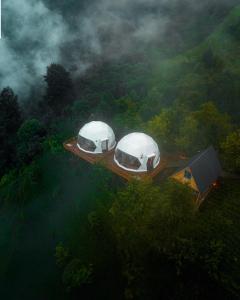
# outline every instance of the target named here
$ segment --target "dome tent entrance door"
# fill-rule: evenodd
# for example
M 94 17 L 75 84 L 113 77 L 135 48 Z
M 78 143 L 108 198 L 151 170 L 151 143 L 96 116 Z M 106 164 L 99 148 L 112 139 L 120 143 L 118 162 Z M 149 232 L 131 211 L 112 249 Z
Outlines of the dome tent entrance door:
M 154 154 L 151 155 L 146 158 L 148 158 L 147 163 L 147 171 L 152 171 L 154 168 L 154 162 L 156 155 Z
M 106 140 L 102 140 L 101 145 L 102 148 L 102 152 L 107 152 L 108 150 L 108 145 L 109 141 L 107 138 Z

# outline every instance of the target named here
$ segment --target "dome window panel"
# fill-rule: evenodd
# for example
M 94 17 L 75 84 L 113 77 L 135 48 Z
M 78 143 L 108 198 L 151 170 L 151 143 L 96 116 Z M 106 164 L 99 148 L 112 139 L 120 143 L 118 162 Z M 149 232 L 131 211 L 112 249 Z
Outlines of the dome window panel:
M 160 162 L 160 152 L 157 143 L 149 136 L 143 133 L 136 132 L 129 134 L 122 138 L 116 146 L 114 160 L 117 165 L 122 168 L 128 171 L 141 172 L 149 172 L 156 168 Z
M 78 138 L 78 143 L 81 148 L 87 151 L 94 152 L 96 149 L 96 145 L 90 140 L 79 135 Z
M 85 152 L 91 153 L 94 154 L 101 154 L 107 152 L 111 150 L 115 147 L 116 143 L 115 139 L 115 135 L 111 127 L 105 123 L 100 121 L 93 121 L 84 125 L 80 130 L 78 136 L 78 141 L 77 145 L 79 149 Z
M 136 170 L 140 168 L 141 164 L 139 160 L 135 157 L 123 152 L 122 151 L 118 149 L 115 155 L 116 159 L 119 163 L 127 168 L 131 169 L 135 169 Z

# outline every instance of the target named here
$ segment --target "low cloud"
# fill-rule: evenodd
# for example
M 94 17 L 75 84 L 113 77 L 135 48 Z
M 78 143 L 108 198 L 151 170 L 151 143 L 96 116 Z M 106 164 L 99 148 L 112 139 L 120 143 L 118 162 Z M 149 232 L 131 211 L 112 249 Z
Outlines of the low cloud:
M 97 59 L 101 57 L 107 59 L 118 58 L 125 54 L 133 53 L 140 48 L 163 42 L 169 30 L 173 25 L 173 19 L 181 18 L 182 14 L 189 14 L 189 18 L 199 13 L 204 6 L 212 4 L 217 6 L 221 5 L 232 6 L 237 0 L 210 0 L 206 1 L 188 0 L 116 0 L 80 1 L 73 2 L 60 0 L 8 0 L 3 2 L 3 24 L 2 29 L 4 37 L 0 41 L 0 88 L 10 86 L 23 98 L 28 96 L 32 87 L 42 85 L 42 75 L 46 72 L 46 68 L 51 62 L 60 63 L 79 74 L 83 72 Z M 179 16 L 172 16 L 172 11 L 179 11 Z M 174 38 L 178 39 L 177 30 Z
M 27 0 L 18 1 L 14 0 L 4 1 L 3 8 L 3 37 L 0 43 L 0 82 L 1 88 L 5 86 L 11 86 L 18 93 L 22 95 L 27 95 L 33 84 L 37 84 L 39 77 L 45 73 L 46 66 L 52 62 L 59 61 L 60 55 L 60 47 L 68 32 L 68 28 L 61 15 L 50 11 L 41 1 Z

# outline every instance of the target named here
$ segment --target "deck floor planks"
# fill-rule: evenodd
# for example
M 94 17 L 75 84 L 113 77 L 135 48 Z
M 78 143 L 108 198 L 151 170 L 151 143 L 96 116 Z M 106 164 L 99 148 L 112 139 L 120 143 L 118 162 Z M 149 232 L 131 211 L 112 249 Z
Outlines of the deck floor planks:
M 63 145 L 66 150 L 73 153 L 75 155 L 87 161 L 92 164 L 94 164 L 102 160 L 104 156 L 104 154 L 93 154 L 82 151 L 78 148 L 77 144 L 77 140 L 74 138 L 71 139 L 65 142 L 64 143 Z
M 176 156 L 166 155 L 162 157 L 160 163 L 156 168 L 149 172 L 144 172 L 138 173 L 125 170 L 119 167 L 114 161 L 114 150 L 107 152 L 103 154 L 93 154 L 87 153 L 81 150 L 77 146 L 77 138 L 72 138 L 63 143 L 64 148 L 68 151 L 92 164 L 100 163 L 108 169 L 119 176 L 120 176 L 129 181 L 135 178 L 136 179 L 142 180 L 156 177 L 160 173 L 164 170 L 167 169 L 169 164 L 174 160 L 176 160 Z

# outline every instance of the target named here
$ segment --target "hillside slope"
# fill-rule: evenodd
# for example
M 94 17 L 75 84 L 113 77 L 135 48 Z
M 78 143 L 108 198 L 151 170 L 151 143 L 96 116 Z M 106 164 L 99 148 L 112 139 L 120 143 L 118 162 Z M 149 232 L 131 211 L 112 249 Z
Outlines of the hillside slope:
M 149 80 L 149 89 L 148 98 L 154 108 L 154 112 L 150 110 L 150 115 L 155 113 L 160 110 L 162 105 L 171 105 L 174 101 L 178 100 L 185 104 L 195 107 L 202 103 L 209 101 L 215 102 L 220 109 L 234 116 L 236 119 L 239 118 L 240 107 L 239 103 L 240 93 L 240 88 L 239 84 L 240 76 L 240 6 L 237 6 L 205 41 L 193 49 L 172 59 L 164 60 L 156 56 L 153 59 L 153 74 Z

